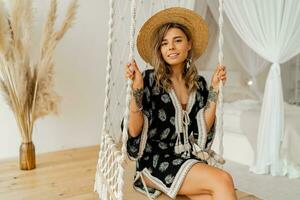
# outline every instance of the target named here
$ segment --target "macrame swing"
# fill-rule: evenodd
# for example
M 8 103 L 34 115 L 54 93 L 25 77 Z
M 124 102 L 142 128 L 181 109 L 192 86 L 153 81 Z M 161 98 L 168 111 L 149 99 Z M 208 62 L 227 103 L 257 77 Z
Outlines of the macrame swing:
M 101 135 L 100 147 L 98 163 L 97 162 L 94 191 L 98 192 L 100 200 L 124 200 L 124 175 L 127 156 L 126 147 L 128 136 L 126 131 L 128 127 L 129 109 L 132 80 L 127 80 L 126 101 L 126 106 L 124 120 L 124 126 L 122 136 L 122 145 L 121 149 L 118 147 L 108 129 L 108 110 L 110 103 L 110 92 L 112 65 L 112 44 L 115 7 L 115 0 L 110 0 L 109 3 L 110 15 L 109 19 L 108 46 L 106 77 L 105 98 L 103 120 L 103 125 Z M 223 97 L 222 90 L 223 84 L 222 81 L 219 85 L 219 94 L 216 115 L 216 135 L 219 145 L 219 156 L 211 149 L 206 152 L 200 150 L 198 154 L 201 158 L 207 160 L 210 165 L 221 166 L 225 162 L 222 157 L 223 153 L 223 120 L 222 122 L 223 114 Z M 130 44 L 129 61 L 133 60 L 133 55 L 135 47 L 134 38 L 135 38 L 136 18 L 136 0 L 131 0 L 131 14 L 130 37 Z M 218 42 L 219 46 L 218 61 L 221 65 L 223 60 L 223 36 L 222 32 L 223 22 L 223 0 L 219 0 L 219 18 L 218 22 L 219 30 L 219 38 Z M 149 193 L 147 198 L 151 199 Z M 202 139 L 206 141 L 206 137 Z

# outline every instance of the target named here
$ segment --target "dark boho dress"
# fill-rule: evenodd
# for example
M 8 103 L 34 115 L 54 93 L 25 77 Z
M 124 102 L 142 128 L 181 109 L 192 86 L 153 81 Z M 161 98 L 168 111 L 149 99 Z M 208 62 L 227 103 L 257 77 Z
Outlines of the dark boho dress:
M 188 104 L 183 108 L 178 99 L 173 89 L 167 92 L 162 89 L 157 87 L 155 83 L 154 70 L 150 69 L 143 72 L 144 83 L 143 110 L 144 123 L 142 133 L 138 136 L 134 138 L 128 134 L 127 151 L 130 158 L 136 161 L 136 174 L 134 180 L 134 188 L 142 193 L 146 193 L 146 186 L 142 183 L 141 176 L 148 178 L 160 188 L 160 191 L 147 187 L 148 192 L 154 200 L 162 191 L 170 197 L 174 199 L 176 196 L 188 171 L 194 164 L 199 162 L 206 163 L 206 162 L 196 157 L 193 153 L 198 149 L 207 149 L 211 147 L 214 134 L 214 127 L 207 133 L 204 120 L 204 108 L 207 102 L 208 92 L 207 85 L 205 80 L 200 74 L 197 78 L 199 88 L 190 94 Z

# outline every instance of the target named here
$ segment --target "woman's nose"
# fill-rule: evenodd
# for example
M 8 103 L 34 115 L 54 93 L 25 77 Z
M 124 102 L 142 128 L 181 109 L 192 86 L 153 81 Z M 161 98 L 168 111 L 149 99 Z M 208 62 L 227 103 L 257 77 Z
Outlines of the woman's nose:
M 170 45 L 168 46 L 169 48 L 169 50 L 173 50 L 175 47 L 173 43 L 172 42 L 168 44 Z

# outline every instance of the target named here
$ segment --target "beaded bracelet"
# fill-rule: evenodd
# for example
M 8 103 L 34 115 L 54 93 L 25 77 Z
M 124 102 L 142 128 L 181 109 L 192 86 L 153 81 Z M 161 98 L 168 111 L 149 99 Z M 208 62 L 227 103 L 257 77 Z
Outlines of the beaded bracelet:
M 141 107 L 136 110 L 137 111 L 129 110 L 133 113 L 138 113 L 142 111 L 143 109 L 143 107 Z

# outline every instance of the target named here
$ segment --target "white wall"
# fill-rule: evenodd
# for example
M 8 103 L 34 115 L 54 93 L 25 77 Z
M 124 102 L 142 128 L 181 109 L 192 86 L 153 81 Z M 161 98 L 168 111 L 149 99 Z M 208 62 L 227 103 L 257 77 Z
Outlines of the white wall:
M 79 0 L 79 5 L 76 22 L 58 45 L 55 54 L 55 89 L 63 99 L 60 105 L 59 116 L 50 115 L 38 120 L 34 128 L 33 139 L 36 149 L 36 153 L 48 152 L 51 151 L 99 144 L 102 121 L 102 115 L 104 96 L 107 36 L 108 26 L 108 1 L 90 0 Z M 5 103 L 1 94 L 0 101 L 0 158 L 14 157 L 18 155 L 20 143 L 20 135 L 14 118 L 12 113 Z M 41 30 L 50 4 L 50 0 L 34 0 L 35 23 L 33 33 L 33 52 L 36 56 Z M 70 1 L 68 0 L 58 1 L 58 25 L 62 23 L 62 18 Z

